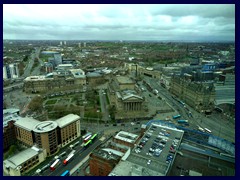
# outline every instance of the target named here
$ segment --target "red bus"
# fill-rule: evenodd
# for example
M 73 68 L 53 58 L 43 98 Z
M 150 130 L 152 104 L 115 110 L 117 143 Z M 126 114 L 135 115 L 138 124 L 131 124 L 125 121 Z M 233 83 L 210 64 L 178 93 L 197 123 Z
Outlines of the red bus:
M 60 160 L 61 159 L 56 159 L 54 163 L 50 166 L 50 170 L 53 171 L 54 171 Z
M 91 135 L 88 136 L 84 139 L 84 143 L 88 142 L 91 138 L 93 136 Z
M 69 155 L 63 162 L 64 165 L 67 165 L 69 161 L 73 158 L 74 154 L 73 153 Z

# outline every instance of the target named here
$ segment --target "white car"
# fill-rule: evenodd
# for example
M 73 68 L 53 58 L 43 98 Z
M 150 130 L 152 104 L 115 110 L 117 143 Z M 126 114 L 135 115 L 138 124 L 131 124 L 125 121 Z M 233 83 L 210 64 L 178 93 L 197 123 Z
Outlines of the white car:
M 147 164 L 150 165 L 151 164 L 151 160 L 148 160 Z

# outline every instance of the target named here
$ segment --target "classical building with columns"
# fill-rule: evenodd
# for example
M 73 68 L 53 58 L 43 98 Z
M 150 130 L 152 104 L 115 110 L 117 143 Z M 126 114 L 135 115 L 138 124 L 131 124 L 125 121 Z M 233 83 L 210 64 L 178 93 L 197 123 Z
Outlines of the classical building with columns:
M 131 90 L 130 90 L 126 90 L 121 92 L 116 92 L 117 99 L 116 100 L 116 105 L 118 110 L 131 111 L 141 111 L 142 109 L 142 103 L 144 102 L 144 98 L 138 95 L 134 94 L 136 92 Z
M 131 79 L 125 76 L 116 76 L 116 77 L 110 80 L 108 87 L 108 93 L 107 93 L 110 103 L 110 105 L 115 107 L 116 109 L 116 113 L 115 115 L 116 119 L 122 119 L 138 117 L 143 116 L 142 112 L 144 112 L 146 106 L 145 105 L 145 98 L 140 95 L 136 90 L 135 82 Z

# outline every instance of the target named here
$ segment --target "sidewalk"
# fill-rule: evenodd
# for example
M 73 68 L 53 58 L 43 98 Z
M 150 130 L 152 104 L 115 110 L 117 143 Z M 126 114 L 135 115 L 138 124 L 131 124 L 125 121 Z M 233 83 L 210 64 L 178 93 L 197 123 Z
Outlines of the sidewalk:
M 70 170 L 70 175 L 74 175 L 75 172 L 79 169 L 80 169 L 81 166 L 87 161 L 88 161 L 90 153 L 82 160 L 82 161 L 77 164 L 74 168 Z

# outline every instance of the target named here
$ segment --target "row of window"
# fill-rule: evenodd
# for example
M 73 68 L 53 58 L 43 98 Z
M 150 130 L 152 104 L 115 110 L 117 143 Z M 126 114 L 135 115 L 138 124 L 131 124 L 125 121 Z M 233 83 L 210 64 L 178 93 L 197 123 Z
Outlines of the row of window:
M 71 135 L 69 138 L 63 139 L 62 143 L 63 141 L 63 144 L 70 142 L 69 141 L 71 142 L 71 138 L 75 138 L 73 139 L 77 138 L 77 134 L 74 134 L 76 135 L 71 137 Z
M 38 156 L 35 156 L 35 157 L 29 160 L 23 164 L 21 170 L 20 171 L 21 173 L 27 170 L 32 167 L 39 162 L 39 160 Z

